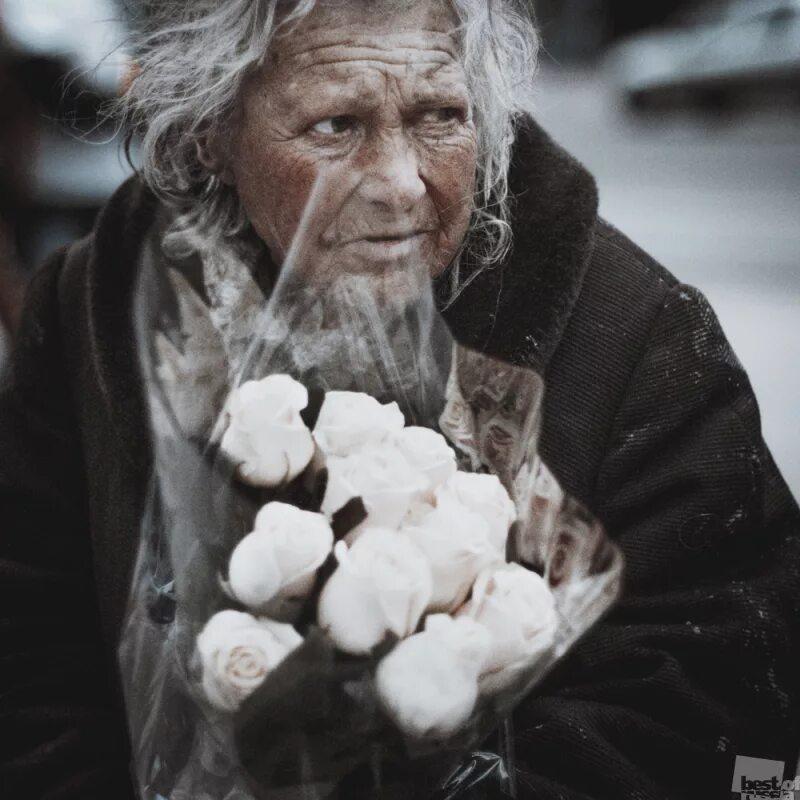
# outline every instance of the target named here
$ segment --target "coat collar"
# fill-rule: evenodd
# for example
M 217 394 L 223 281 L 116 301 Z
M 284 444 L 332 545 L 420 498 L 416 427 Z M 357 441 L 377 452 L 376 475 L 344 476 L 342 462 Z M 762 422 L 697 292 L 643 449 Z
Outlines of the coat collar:
M 504 263 L 477 275 L 443 314 L 456 339 L 468 347 L 545 374 L 548 362 L 557 346 L 579 294 L 591 254 L 597 215 L 597 190 L 592 175 L 548 136 L 537 123 L 530 119 L 520 128 L 511 169 L 513 251 Z M 86 294 L 90 352 L 114 428 L 141 430 L 141 420 L 146 419 L 132 319 L 132 300 L 142 243 L 156 216 L 160 201 L 134 177 L 117 190 L 100 215 L 89 243 Z M 444 282 L 437 282 L 437 297 L 443 297 Z
M 510 189 L 513 200 L 512 211 L 513 251 L 502 265 L 482 271 L 443 313 L 453 333 L 462 344 L 509 362 L 531 368 L 543 375 L 560 339 L 579 294 L 591 256 L 598 209 L 598 194 L 594 179 L 586 169 L 554 142 L 536 122 L 529 118 L 519 131 L 510 172 Z M 444 297 L 443 281 L 438 282 L 436 295 Z

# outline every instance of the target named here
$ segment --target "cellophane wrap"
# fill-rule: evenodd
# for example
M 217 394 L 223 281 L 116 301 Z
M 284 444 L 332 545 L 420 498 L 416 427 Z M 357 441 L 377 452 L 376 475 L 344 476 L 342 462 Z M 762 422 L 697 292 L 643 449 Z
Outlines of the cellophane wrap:
M 435 304 L 428 266 L 412 254 L 399 270 L 354 271 L 333 259 L 315 259 L 299 236 L 267 288 L 252 278 L 259 262 L 244 249 L 234 256 L 198 246 L 190 256 L 164 255 L 162 227 L 155 226 L 144 249 L 136 300 L 136 323 L 141 365 L 150 407 L 153 472 L 138 539 L 138 556 L 119 653 L 133 753 L 132 771 L 143 800 L 309 800 L 319 798 L 480 798 L 516 796 L 511 711 L 537 690 L 540 680 L 613 603 L 621 590 L 622 554 L 587 508 L 565 493 L 537 452 L 545 388 L 541 375 L 464 348 L 453 339 Z M 456 452 L 459 470 L 496 474 L 513 500 L 518 515 L 508 537 L 507 558 L 541 574 L 553 594 L 559 623 L 552 644 L 528 668 L 500 690 L 480 698 L 466 724 L 446 737 L 416 738 L 401 731 L 384 712 L 375 690 L 375 666 L 392 642 L 361 658 L 340 653 L 315 621 L 314 594 L 294 622 L 303 640 L 235 712 L 221 712 L 205 701 L 200 683 L 196 641 L 206 622 L 221 609 L 239 608 L 225 591 L 226 565 L 233 549 L 252 529 L 257 511 L 275 499 L 315 511 L 320 510 L 320 488 L 307 472 L 280 489 L 243 485 L 221 450 L 230 398 L 238 386 L 272 375 L 289 375 L 309 390 L 304 418 L 311 428 L 326 391 L 362 391 L 384 403 L 397 402 L 407 423 L 442 432 Z M 307 218 L 301 235 L 310 236 Z

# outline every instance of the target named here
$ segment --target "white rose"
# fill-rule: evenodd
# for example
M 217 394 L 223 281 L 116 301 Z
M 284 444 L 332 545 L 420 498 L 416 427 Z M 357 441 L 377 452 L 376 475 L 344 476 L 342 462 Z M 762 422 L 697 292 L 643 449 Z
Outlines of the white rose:
M 290 626 L 237 611 L 227 610 L 218 613 L 211 618 L 197 638 L 197 647 L 202 667 L 202 687 L 209 702 L 219 710 L 232 712 L 263 683 L 269 673 L 277 667 L 289 653 L 302 643 L 302 637 Z
M 472 618 L 488 628 L 492 636 L 491 652 L 482 676 L 494 685 L 501 685 L 504 674 L 510 678 L 515 672 L 533 664 L 554 642 L 558 621 L 553 593 L 540 575 L 517 564 L 505 564 L 488 567 L 476 579 L 470 600 L 458 614 Z
M 461 729 L 468 721 L 474 710 L 478 695 L 478 676 L 489 653 L 491 636 L 485 627 L 467 617 L 455 619 L 447 615 L 432 615 L 427 618 L 425 631 L 414 635 L 399 643 L 381 662 L 376 672 L 376 689 L 383 705 L 395 723 L 406 735 L 419 738 L 449 736 Z
M 429 602 L 432 589 L 431 571 L 426 558 L 411 541 L 393 531 L 368 527 L 350 548 L 345 541 L 338 542 L 334 549 L 339 565 L 324 587 L 319 600 L 318 622 L 341 650 L 354 654 L 367 654 L 391 632 L 402 639 L 415 630 Z
M 313 587 L 317 571 L 332 550 L 334 537 L 330 525 L 322 514 L 304 511 L 294 506 L 278 502 L 271 502 L 264 506 L 257 515 L 253 532 L 244 537 L 234 550 L 230 559 L 228 589 L 233 597 L 251 609 L 278 618 L 284 618 L 282 611 L 285 603 L 290 608 L 307 597 Z
M 489 534 L 489 527 L 484 518 L 450 498 L 443 498 L 435 509 L 423 517 L 416 525 L 403 528 L 402 533 L 410 538 L 425 555 L 431 566 L 433 581 L 433 591 L 428 611 L 453 612 L 464 602 L 479 572 L 491 564 L 505 561 L 505 551 L 496 547 Z
M 338 456 L 343 457 L 366 447 L 372 447 L 382 444 L 391 433 L 402 430 L 405 423 L 404 417 L 396 402 L 382 404 L 372 396 L 358 392 L 330 391 L 326 393 L 315 427 L 313 435 L 318 445 L 326 456 Z
M 484 518 L 489 526 L 490 537 L 497 547 L 505 551 L 510 526 L 517 520 L 517 513 L 515 505 L 497 476 L 491 474 L 459 472 L 452 475 L 444 485 L 436 493 L 437 500 L 450 497 Z
M 238 477 L 244 482 L 255 486 L 270 487 L 279 486 L 292 480 L 304 470 L 311 460 L 315 450 L 313 437 L 301 418 L 299 413 L 308 405 L 308 394 L 305 387 L 287 375 L 272 375 L 261 380 L 247 382 L 234 390 L 227 407 L 229 423 L 221 442 L 221 450 L 236 464 Z
M 395 449 L 367 450 L 344 457 L 330 457 L 327 462 L 328 480 L 321 508 L 322 512 L 329 518 L 353 498 L 361 497 L 368 516 L 359 527 L 359 531 L 347 538 L 351 540 L 366 527 L 398 528 L 413 502 L 426 491 L 427 481 L 423 474 L 412 468 Z
M 451 477 L 457 469 L 455 452 L 443 435 L 425 427 L 409 426 L 394 434 L 391 440 L 392 444 L 405 458 L 410 465 L 426 476 L 431 499 L 434 491 Z

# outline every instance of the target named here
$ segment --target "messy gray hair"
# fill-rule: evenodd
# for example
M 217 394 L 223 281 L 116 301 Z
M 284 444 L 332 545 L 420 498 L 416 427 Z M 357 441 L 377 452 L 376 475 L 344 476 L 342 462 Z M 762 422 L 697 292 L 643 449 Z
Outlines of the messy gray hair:
M 201 239 L 219 246 L 253 233 L 236 192 L 201 163 L 197 144 L 222 131 L 232 118 L 239 90 L 246 75 L 262 63 L 274 38 L 291 33 L 292 27 L 312 11 L 318 0 L 151 0 L 134 51 L 138 72 L 120 103 L 129 131 L 141 140 L 142 177 L 161 199 L 177 211 L 183 242 Z M 458 290 L 459 268 L 465 256 L 479 269 L 500 262 L 511 247 L 508 175 L 518 120 L 531 109 L 539 41 L 528 0 L 448 0 L 457 18 L 460 55 L 465 69 L 478 139 L 478 160 L 471 227 L 453 269 L 453 290 Z

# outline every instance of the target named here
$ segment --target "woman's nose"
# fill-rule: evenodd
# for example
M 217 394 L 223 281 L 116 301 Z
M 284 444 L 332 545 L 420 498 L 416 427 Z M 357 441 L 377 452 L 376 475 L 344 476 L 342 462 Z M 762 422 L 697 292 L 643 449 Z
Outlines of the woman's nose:
M 369 202 L 381 206 L 387 210 L 398 212 L 407 212 L 414 208 L 426 194 L 426 186 L 420 175 L 420 165 L 416 149 L 401 136 L 374 145 L 370 150 L 365 168 L 365 174 L 361 189 L 362 197 Z

